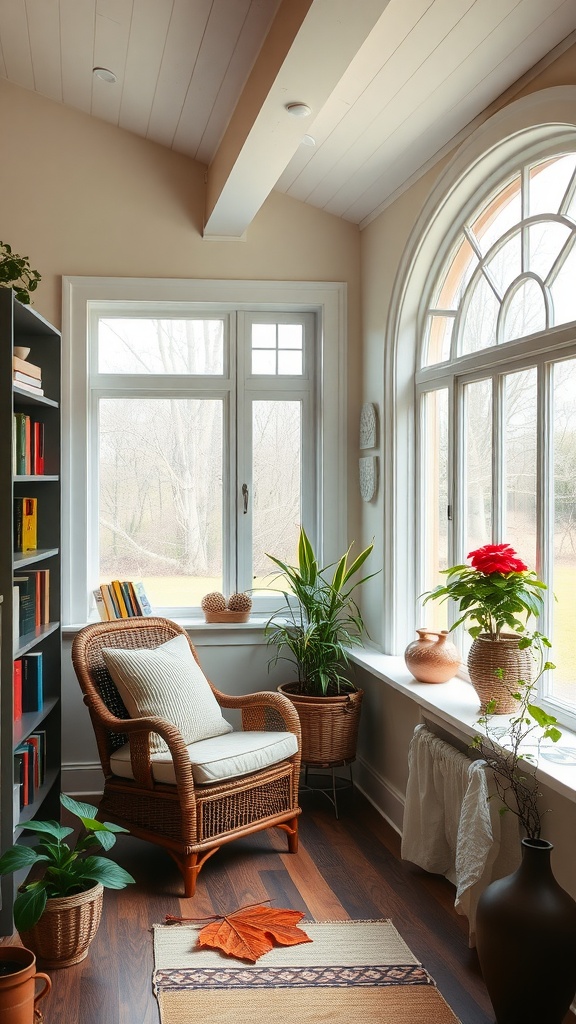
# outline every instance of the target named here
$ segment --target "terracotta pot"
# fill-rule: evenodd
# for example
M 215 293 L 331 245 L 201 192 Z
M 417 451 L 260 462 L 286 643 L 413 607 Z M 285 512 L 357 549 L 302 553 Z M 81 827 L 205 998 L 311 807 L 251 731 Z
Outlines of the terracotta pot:
M 51 990 L 51 980 L 48 975 L 36 971 L 36 958 L 31 950 L 18 946 L 7 945 L 0 947 L 0 1024 L 34 1024 L 36 1004 Z M 37 979 L 44 983 L 36 994 L 36 983 Z
M 467 663 L 470 679 L 480 699 L 481 705 L 480 711 L 484 712 L 489 701 L 494 699 L 496 703 L 492 714 L 510 714 L 517 710 L 519 704 L 511 695 L 518 690 L 519 681 L 531 682 L 534 677 L 535 667 L 534 661 L 528 649 L 518 649 L 522 636 L 515 634 L 501 634 L 498 639 L 482 634 L 473 641 L 468 657 Z
M 328 768 L 349 764 L 355 760 L 358 730 L 363 694 L 362 690 L 331 697 L 312 697 L 299 694 L 299 683 L 282 683 L 277 690 L 292 701 L 299 715 L 302 733 L 302 763 L 310 766 Z
M 552 844 L 543 840 L 524 839 L 522 863 L 516 872 L 489 885 L 481 895 L 477 906 L 476 925 L 477 952 L 485 982 L 495 1011 L 497 1024 L 562 1024 L 576 991 L 576 903 L 557 883 L 551 870 L 550 859 Z
M 407 667 L 417 681 L 428 683 L 443 683 L 454 677 L 462 661 L 456 646 L 448 639 L 449 634 L 447 630 L 437 631 L 421 628 L 416 630 L 418 634 L 418 640 L 412 641 L 407 647 L 404 654 Z
M 32 950 L 45 966 L 52 968 L 66 967 L 80 962 L 86 958 L 89 946 L 95 936 L 100 922 L 103 899 L 103 886 L 99 884 L 81 893 L 61 898 L 48 899 L 45 910 L 37 923 L 28 931 L 19 933 L 22 942 Z

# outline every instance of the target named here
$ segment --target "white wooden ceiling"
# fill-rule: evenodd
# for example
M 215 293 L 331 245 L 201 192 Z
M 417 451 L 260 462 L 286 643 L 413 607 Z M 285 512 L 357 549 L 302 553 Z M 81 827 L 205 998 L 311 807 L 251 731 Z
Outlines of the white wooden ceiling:
M 0 76 L 18 85 L 137 134 L 208 165 L 206 235 L 238 237 L 244 232 L 272 188 L 361 225 L 368 223 L 385 205 L 492 102 L 552 51 L 559 53 L 576 39 L 576 0 L 0 0 Z M 286 103 L 303 100 L 313 109 L 309 118 L 292 118 L 285 110 Z M 94 66 L 109 68 L 118 78 L 114 85 L 93 76 Z M 315 139 L 315 146 L 302 144 L 305 133 Z

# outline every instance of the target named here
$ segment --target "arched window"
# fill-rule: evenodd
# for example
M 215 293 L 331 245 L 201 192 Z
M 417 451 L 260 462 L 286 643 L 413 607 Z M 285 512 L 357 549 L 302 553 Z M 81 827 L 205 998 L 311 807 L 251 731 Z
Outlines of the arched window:
M 461 215 L 443 239 L 441 264 L 429 281 L 420 319 L 420 353 L 416 369 L 417 475 L 417 585 L 419 594 L 443 580 L 439 572 L 448 565 L 463 562 L 470 551 L 485 543 L 509 542 L 548 585 L 545 617 L 539 628 L 553 640 L 553 659 L 557 667 L 544 683 L 544 698 L 567 719 L 576 714 L 576 664 L 572 642 L 576 586 L 576 141 L 539 145 L 540 152 L 506 165 L 495 184 L 476 191 L 461 208 Z M 429 625 L 446 626 L 446 605 L 428 604 L 423 612 Z M 458 638 L 462 647 L 466 645 L 465 633 Z

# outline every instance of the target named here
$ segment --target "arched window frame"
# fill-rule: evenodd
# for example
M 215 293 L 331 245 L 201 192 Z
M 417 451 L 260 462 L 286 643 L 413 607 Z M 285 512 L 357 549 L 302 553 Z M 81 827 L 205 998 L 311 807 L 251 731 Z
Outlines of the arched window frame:
M 391 443 L 386 445 L 388 490 L 385 499 L 385 577 L 390 583 L 385 609 L 384 646 L 391 653 L 399 654 L 420 622 L 421 606 L 418 600 L 421 582 L 422 534 L 420 479 L 422 428 L 417 397 L 424 387 L 446 387 L 455 420 L 463 413 L 452 371 L 448 373 L 446 363 L 420 369 L 421 344 L 425 320 L 440 273 L 465 222 L 518 166 L 576 148 L 576 88 L 568 86 L 544 90 L 518 100 L 485 122 L 458 151 L 446 168 L 422 211 L 402 257 L 393 290 L 386 333 L 391 340 L 385 362 L 385 432 Z M 513 365 L 521 353 L 543 363 L 553 355 L 574 354 L 575 332 L 572 324 L 461 358 L 458 367 L 468 381 L 480 376 L 490 362 L 500 370 Z M 449 565 L 462 545 L 461 530 L 451 529 L 448 539 Z M 550 386 L 545 373 L 539 384 L 539 399 L 545 409 Z M 459 463 L 456 456 L 449 464 L 450 488 Z M 405 516 L 406 506 L 417 509 L 414 517 Z M 537 564 L 538 571 L 546 575 L 547 565 Z M 541 530 L 546 528 L 546 517 L 541 515 Z

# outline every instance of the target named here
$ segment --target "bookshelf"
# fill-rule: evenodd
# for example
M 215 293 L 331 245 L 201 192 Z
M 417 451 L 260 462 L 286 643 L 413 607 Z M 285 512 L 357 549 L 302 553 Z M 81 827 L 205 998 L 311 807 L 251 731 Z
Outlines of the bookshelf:
M 61 345 L 60 333 L 32 308 L 18 302 L 10 289 L 0 287 L 0 487 L 3 498 L 0 508 L 0 592 L 3 598 L 1 609 L 0 686 L 0 849 L 3 853 L 19 838 L 27 821 L 33 818 L 59 818 L 61 754 L 61 636 L 60 612 L 61 588 L 60 377 Z M 49 570 L 49 593 L 41 623 L 16 636 L 14 628 L 13 576 L 35 577 L 38 570 Z M 43 698 L 39 709 L 25 712 L 14 721 L 13 661 L 41 653 Z M 13 438 L 15 413 L 27 415 L 31 421 L 42 425 L 44 462 L 42 472 L 33 464 L 26 473 L 15 473 Z M 27 794 L 28 802 L 20 808 L 20 793 L 15 794 L 14 785 L 19 786 L 17 747 L 33 737 L 40 737 L 45 749 L 43 777 Z M 15 551 L 14 499 L 36 498 L 37 508 L 37 544 L 33 550 Z M 41 368 L 42 394 L 36 394 L 13 382 L 13 351 L 15 346 L 30 348 L 28 362 Z M 12 906 L 16 887 L 24 878 L 7 876 L 0 880 L 0 935 L 10 935 L 13 929 Z

